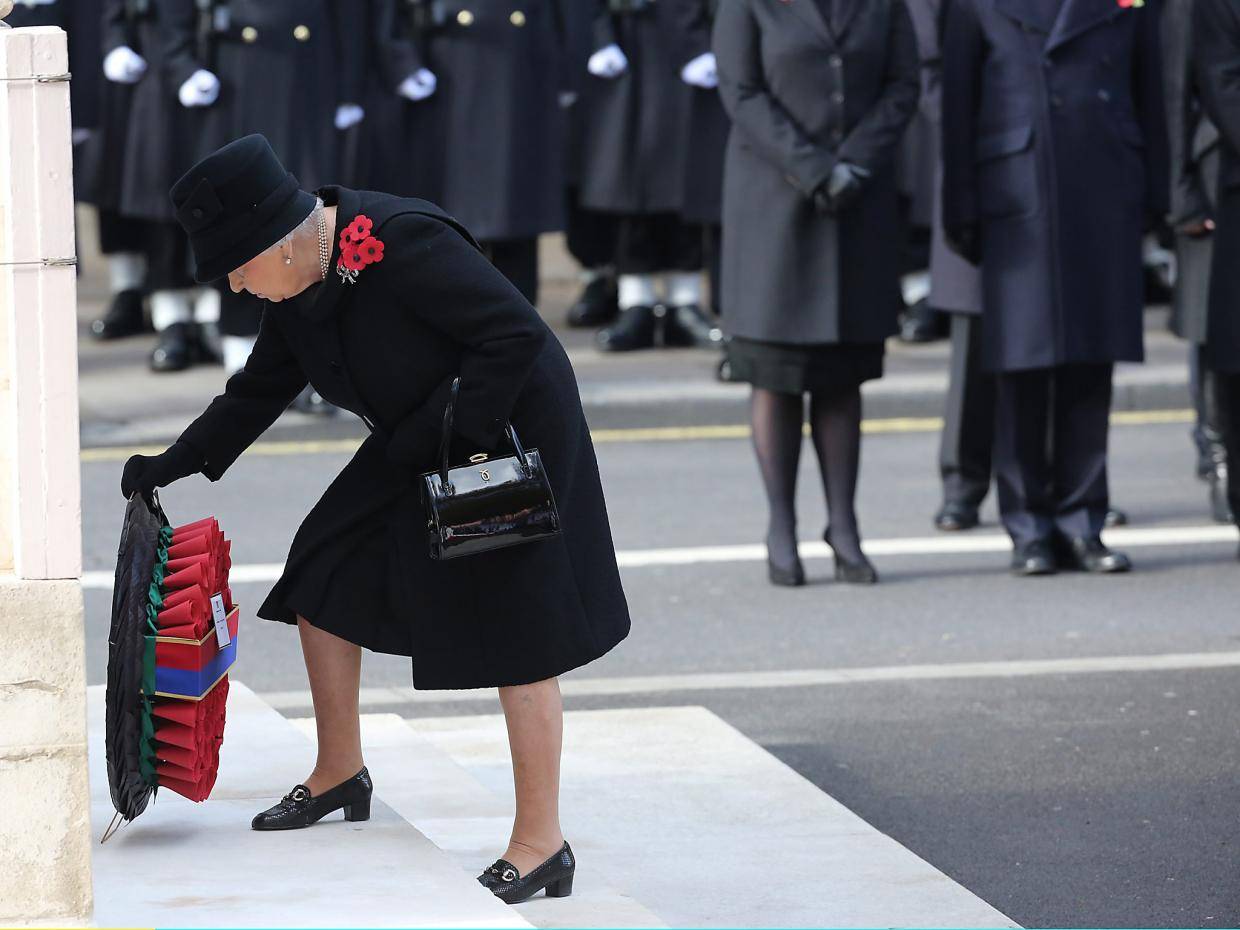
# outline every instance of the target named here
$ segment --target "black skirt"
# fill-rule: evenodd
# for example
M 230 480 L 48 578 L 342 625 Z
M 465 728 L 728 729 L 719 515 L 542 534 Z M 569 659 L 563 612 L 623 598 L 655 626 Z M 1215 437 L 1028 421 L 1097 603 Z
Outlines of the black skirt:
M 794 344 L 763 341 L 733 336 L 726 343 L 727 375 L 729 381 L 748 382 L 754 386 L 781 393 L 838 393 L 856 388 L 865 381 L 879 378 L 883 375 L 884 342 Z

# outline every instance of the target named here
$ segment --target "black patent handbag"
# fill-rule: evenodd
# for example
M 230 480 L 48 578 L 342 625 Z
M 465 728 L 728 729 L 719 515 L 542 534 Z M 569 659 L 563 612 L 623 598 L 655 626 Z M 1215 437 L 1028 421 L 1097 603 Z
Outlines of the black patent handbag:
M 453 381 L 444 417 L 438 469 L 421 474 L 423 505 L 427 517 L 430 557 L 436 560 L 445 560 L 554 537 L 560 532 L 560 521 L 551 488 L 538 449 L 524 450 L 511 423 L 506 423 L 506 435 L 516 454 L 492 459 L 485 453 L 472 454 L 468 463 L 450 468 L 448 459 L 453 429 L 453 417 L 460 386 L 459 376 Z

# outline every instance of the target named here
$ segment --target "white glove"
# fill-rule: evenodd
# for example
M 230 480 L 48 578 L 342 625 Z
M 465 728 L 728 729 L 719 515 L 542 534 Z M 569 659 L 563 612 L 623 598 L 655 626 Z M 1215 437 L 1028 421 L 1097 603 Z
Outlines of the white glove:
M 425 68 L 419 68 L 416 72 L 408 77 L 398 86 L 397 93 L 401 96 L 415 102 L 423 100 L 434 94 L 437 86 L 437 79 L 434 73 Z
M 127 84 L 136 83 L 144 74 L 147 69 L 147 61 L 127 46 L 122 45 L 113 49 L 108 53 L 103 62 L 103 70 L 108 80 L 116 83 Z
M 219 96 L 220 90 L 220 83 L 217 77 L 209 71 L 200 68 L 189 77 L 181 86 L 178 93 L 179 99 L 183 106 L 188 108 L 209 106 L 215 103 Z
M 590 57 L 587 64 L 588 71 L 594 76 L 603 78 L 612 79 L 621 75 L 628 69 L 628 60 L 619 46 L 613 43 L 593 53 Z
M 684 82 L 692 86 L 709 90 L 717 88 L 718 82 L 716 59 L 714 53 L 708 52 L 696 57 L 686 64 L 681 71 L 681 77 Z
M 365 111 L 361 106 L 354 104 L 342 104 L 337 107 L 334 120 L 336 129 L 342 131 L 346 130 L 358 124 L 364 119 Z

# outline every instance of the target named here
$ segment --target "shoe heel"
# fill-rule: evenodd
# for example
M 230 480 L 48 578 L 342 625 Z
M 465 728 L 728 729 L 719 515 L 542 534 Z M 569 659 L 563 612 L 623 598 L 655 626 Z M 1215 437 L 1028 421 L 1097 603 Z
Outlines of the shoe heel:
M 574 875 L 570 874 L 546 886 L 546 893 L 547 897 L 566 897 L 570 895 L 572 891 Z
M 370 817 L 370 797 L 363 800 L 359 801 L 343 806 L 344 816 L 345 821 L 367 821 Z

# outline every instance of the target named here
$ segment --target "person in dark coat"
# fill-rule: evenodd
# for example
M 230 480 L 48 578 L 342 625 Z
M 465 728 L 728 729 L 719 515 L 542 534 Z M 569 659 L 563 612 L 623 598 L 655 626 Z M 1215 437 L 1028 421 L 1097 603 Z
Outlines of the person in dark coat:
M 372 432 L 304 520 L 294 537 L 283 574 L 256 615 L 300 627 L 320 735 L 318 766 L 301 790 L 254 820 L 257 830 L 308 825 L 332 809 L 369 803 L 371 781 L 362 763 L 357 711 L 361 648 L 412 657 L 413 686 L 419 690 L 498 687 L 508 720 L 516 775 L 517 818 L 508 852 L 479 879 L 506 900 L 519 900 L 550 883 L 552 895 L 571 889 L 571 861 L 555 814 L 561 719 L 557 676 L 599 658 L 627 636 L 631 622 L 619 576 L 598 468 L 573 371 L 562 347 L 528 301 L 484 256 L 466 229 L 429 202 L 329 186 L 312 195 L 301 191 L 260 135 L 226 145 L 190 170 L 170 192 L 190 237 L 200 280 L 227 274 L 231 286 L 266 298 L 258 340 L 245 366 L 169 449 L 157 457 L 135 456 L 126 463 L 121 490 L 127 497 L 199 471 L 216 482 L 310 381 L 327 400 L 360 416 Z M 455 377 L 461 382 L 450 453 L 454 465 L 470 452 L 509 453 L 504 431 L 509 421 L 528 447 L 540 449 L 562 523 L 559 536 L 440 562 L 429 555 L 419 475 L 436 467 L 446 404 Z M 342 245 L 347 228 L 367 238 L 350 252 L 377 249 L 379 258 L 347 278 Z
M 651 0 L 589 0 L 594 9 L 593 50 L 586 63 L 589 76 L 581 94 L 585 124 L 581 137 L 580 205 L 617 215 L 618 320 L 596 334 L 602 351 L 628 351 L 655 346 L 717 345 L 723 335 L 702 311 L 705 229 L 684 217 L 686 179 L 695 166 L 690 164 L 686 128 L 695 89 L 683 79 L 684 53 L 676 3 Z
M 1227 499 L 1227 462 L 1218 415 L 1214 374 L 1207 361 L 1205 348 L 1208 325 L 1209 287 L 1219 164 L 1219 136 L 1216 128 L 1203 111 L 1193 67 L 1192 40 L 1192 0 L 1167 0 L 1162 19 L 1163 54 L 1171 161 L 1171 211 L 1167 220 L 1175 235 L 1177 273 L 1172 301 L 1171 329 L 1189 343 L 1191 383 L 1196 419 L 1192 433 L 1197 452 L 1197 475 L 1209 482 L 1212 515 L 1217 522 L 1229 523 L 1233 519 Z
M 533 304 L 538 302 L 538 235 L 563 227 L 563 120 L 559 104 L 563 27 L 559 0 L 452 0 L 446 3 L 426 4 L 418 25 L 407 22 L 418 5 L 401 2 L 396 25 L 406 38 L 390 37 L 389 59 L 403 60 L 405 73 L 390 91 L 397 95 L 406 80 L 429 82 L 433 90 L 413 106 L 412 134 L 404 135 L 400 144 L 384 143 L 388 148 L 420 150 L 391 189 L 398 193 L 432 198 L 469 228 L 495 263 Z M 433 141 L 430 152 L 436 162 L 429 172 L 425 170 L 427 132 Z
M 872 583 L 878 576 L 862 552 L 854 507 L 860 448 L 861 382 L 881 376 L 885 339 L 895 332 L 899 307 L 899 222 L 894 156 L 919 99 L 918 57 L 912 24 L 903 0 L 721 0 L 713 34 L 722 100 L 733 122 L 724 170 L 722 307 L 733 379 L 751 382 L 754 443 L 770 506 L 768 576 L 777 584 L 801 584 L 806 579 L 796 549 L 794 494 L 803 425 L 803 394 L 810 393 L 810 423 L 826 492 L 830 523 L 825 538 L 835 551 L 837 579 Z
M 341 171 L 341 134 L 364 118 L 361 100 L 363 64 L 355 55 L 358 46 L 351 37 L 367 28 L 362 9 L 343 0 L 236 0 L 193 3 L 188 0 L 151 0 L 157 10 L 168 52 L 163 70 L 173 98 L 193 113 L 195 125 L 188 158 L 174 158 L 173 179 L 197 158 L 240 136 L 254 131 L 266 135 L 287 160 L 291 170 L 311 186 L 321 185 Z M 221 283 L 219 317 L 225 368 L 230 374 L 242 365 L 254 343 L 262 306 L 248 294 L 235 294 Z M 133 186 L 146 192 L 165 190 L 167 185 L 152 185 L 150 177 L 137 177 Z
M 1194 0 L 1192 44 L 1197 85 L 1205 111 L 1220 133 L 1219 193 L 1214 215 L 1216 227 L 1210 284 L 1205 361 L 1215 376 L 1215 389 L 1227 462 L 1240 462 L 1240 86 L 1236 78 L 1240 56 L 1240 3 L 1235 0 Z M 1228 481 L 1228 498 L 1233 517 L 1240 521 L 1240 481 Z
M 1167 207 L 1167 159 L 1156 0 L 1139 7 L 1086 0 L 951 0 L 946 16 L 943 79 L 944 227 L 950 242 L 970 260 L 982 263 L 983 365 L 998 373 L 996 461 L 1001 518 L 1014 543 L 1013 571 L 1044 575 L 1063 565 L 1102 573 L 1128 570 L 1130 561 L 1100 541 L 1108 509 L 1107 442 L 1113 363 L 1143 359 L 1143 304 L 1142 233 Z

